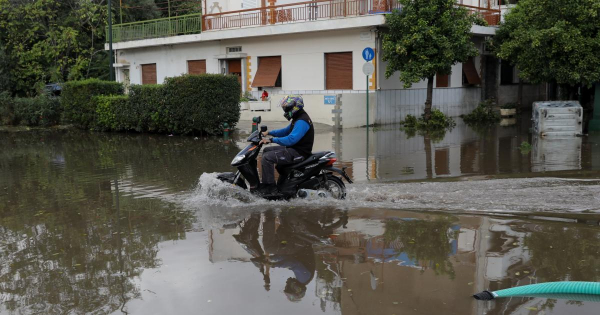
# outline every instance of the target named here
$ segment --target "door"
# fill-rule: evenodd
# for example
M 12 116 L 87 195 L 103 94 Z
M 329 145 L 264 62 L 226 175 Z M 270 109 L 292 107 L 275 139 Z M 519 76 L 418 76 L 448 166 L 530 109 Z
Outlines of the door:
M 242 73 L 241 60 L 242 59 L 230 59 L 232 60 L 228 60 L 228 73 L 234 75 L 238 76 L 238 80 L 241 86 Z

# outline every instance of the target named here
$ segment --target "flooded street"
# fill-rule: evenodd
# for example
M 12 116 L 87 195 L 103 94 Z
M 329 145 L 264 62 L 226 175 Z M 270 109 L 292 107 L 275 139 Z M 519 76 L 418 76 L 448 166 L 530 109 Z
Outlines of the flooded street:
M 240 149 L 251 124 L 242 122 L 232 140 L 154 135 L 91 133 L 65 130 L 13 131 L 0 133 L 0 314 L 497 314 L 598 314 L 598 303 L 540 298 L 509 298 L 486 302 L 476 301 L 470 296 L 476 292 L 551 281 L 600 281 L 600 134 L 565 140 L 538 139 L 529 134 L 530 122 L 521 120 L 512 126 L 475 130 L 457 121 L 459 126 L 443 135 L 411 135 L 392 125 L 370 130 L 368 141 L 365 129 L 317 130 L 314 150 L 336 150 L 340 166 L 345 166 L 356 183 L 348 186 L 348 200 L 268 202 L 219 182 L 213 173 L 233 170 L 229 162 Z

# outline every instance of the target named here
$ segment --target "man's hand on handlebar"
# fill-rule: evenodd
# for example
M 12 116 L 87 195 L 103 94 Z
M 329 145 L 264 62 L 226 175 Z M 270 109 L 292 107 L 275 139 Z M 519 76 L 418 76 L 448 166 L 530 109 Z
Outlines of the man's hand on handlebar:
M 261 144 L 267 144 L 272 143 L 271 139 L 269 138 L 264 138 L 259 142 L 259 146 Z
M 262 131 L 262 136 L 265 137 L 269 135 L 269 132 L 267 131 L 263 132 Z

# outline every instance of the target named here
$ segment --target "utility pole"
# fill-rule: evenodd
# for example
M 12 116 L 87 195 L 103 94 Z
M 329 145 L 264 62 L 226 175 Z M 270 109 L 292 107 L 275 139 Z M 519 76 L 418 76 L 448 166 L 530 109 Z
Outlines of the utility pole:
M 113 82 L 115 78 L 113 65 L 114 61 L 112 41 L 112 11 L 111 4 L 112 0 L 108 0 L 108 30 L 109 52 L 109 80 Z

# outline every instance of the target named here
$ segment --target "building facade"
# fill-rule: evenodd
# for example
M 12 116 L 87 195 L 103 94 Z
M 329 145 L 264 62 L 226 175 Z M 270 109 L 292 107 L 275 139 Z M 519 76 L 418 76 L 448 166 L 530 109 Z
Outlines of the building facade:
M 205 14 L 117 25 L 113 27 L 117 80 L 126 84 L 161 84 L 166 78 L 186 74 L 216 73 L 238 75 L 242 94 L 252 94 L 257 100 L 265 89 L 270 93 L 270 99 L 259 104 L 250 103 L 242 112 L 242 120 L 254 116 L 253 109 L 265 110 L 264 119 L 283 120 L 279 112 L 269 112 L 285 94 L 301 94 L 310 100 L 311 114 L 317 122 L 348 128 L 367 124 L 365 107 L 367 89 L 370 93 L 369 123 L 396 123 L 409 114 L 422 112 L 425 96 L 426 82 L 415 83 L 411 89 L 404 89 L 397 74 L 387 79 L 384 75 L 386 63 L 381 60 L 381 32 L 385 30 L 385 14 L 401 6 L 394 0 L 323 0 L 308 2 L 297 2 L 293 0 L 266 1 L 248 0 L 205 0 L 203 4 Z M 435 77 L 434 106 L 453 116 L 464 114 L 474 109 L 481 99 L 493 97 L 504 102 L 513 101 L 510 93 L 502 93 L 502 99 L 498 94 L 501 73 L 498 60 L 486 54 L 484 43 L 487 37 L 494 35 L 501 18 L 501 8 L 495 0 L 462 0 L 458 4 L 483 15 L 490 26 L 472 26 L 472 38 L 482 54 L 464 64 L 455 64 L 449 76 Z M 374 49 L 374 73 L 367 78 L 362 69 L 365 62 L 362 53 L 367 46 Z M 510 72 L 510 83 L 514 84 L 514 72 Z

